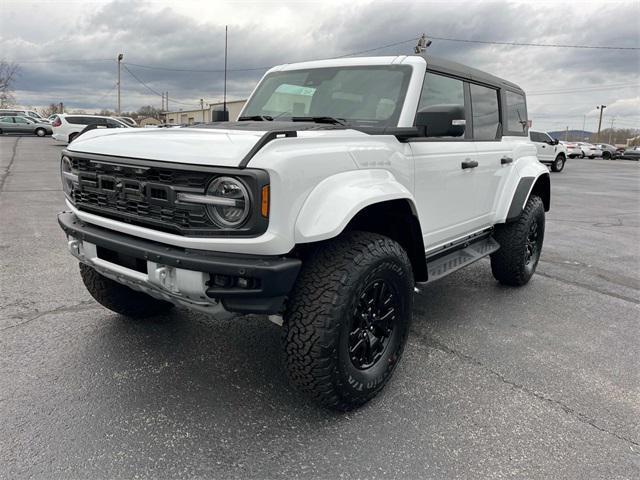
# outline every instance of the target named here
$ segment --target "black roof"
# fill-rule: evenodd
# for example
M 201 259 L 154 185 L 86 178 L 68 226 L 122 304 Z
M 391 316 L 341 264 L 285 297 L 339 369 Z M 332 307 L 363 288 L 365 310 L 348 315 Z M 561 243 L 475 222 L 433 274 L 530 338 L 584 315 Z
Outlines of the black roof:
M 504 87 L 524 93 L 524 91 L 518 85 L 480 70 L 465 65 L 429 55 L 421 55 L 427 63 L 427 69 L 466 78 L 497 87 Z

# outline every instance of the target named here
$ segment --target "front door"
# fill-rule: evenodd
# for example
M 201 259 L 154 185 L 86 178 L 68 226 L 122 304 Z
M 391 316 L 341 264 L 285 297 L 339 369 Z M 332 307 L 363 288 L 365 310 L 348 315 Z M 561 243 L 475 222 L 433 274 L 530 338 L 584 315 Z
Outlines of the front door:
M 532 131 L 530 133 L 530 140 L 536 147 L 538 160 L 541 162 L 550 162 L 554 160 L 554 145 L 550 145 L 551 138 L 545 133 Z
M 483 209 L 480 205 L 482 192 L 477 188 L 482 173 L 472 166 L 477 160 L 477 153 L 468 128 L 462 135 L 455 137 L 431 137 L 427 126 L 427 136 L 410 142 L 410 146 L 414 157 L 415 173 L 414 195 L 422 228 L 425 248 L 429 250 L 449 242 L 481 228 L 483 221 Z M 465 86 L 463 80 L 433 72 L 426 72 L 418 110 L 439 105 L 459 105 L 465 108 L 465 120 L 470 118 L 469 101 L 465 94 Z

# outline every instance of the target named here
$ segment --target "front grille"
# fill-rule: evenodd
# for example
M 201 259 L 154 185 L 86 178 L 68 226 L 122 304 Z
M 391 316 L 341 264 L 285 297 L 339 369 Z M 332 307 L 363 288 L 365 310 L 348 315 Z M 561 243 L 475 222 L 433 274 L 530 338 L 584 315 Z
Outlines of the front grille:
M 203 194 L 210 181 L 215 177 L 222 174 L 229 174 L 229 169 L 221 169 L 146 161 L 127 160 L 111 161 L 110 157 L 103 161 L 95 156 L 85 158 L 68 152 L 74 173 L 78 175 L 78 187 L 74 188 L 70 196 L 77 209 L 105 217 L 174 234 L 193 236 L 243 235 L 252 236 L 266 230 L 266 220 L 250 220 L 242 227 L 231 231 L 222 229 L 212 222 L 203 205 L 176 202 L 178 192 Z M 251 190 L 262 187 L 264 172 L 252 173 L 248 170 L 244 170 L 245 179 Z

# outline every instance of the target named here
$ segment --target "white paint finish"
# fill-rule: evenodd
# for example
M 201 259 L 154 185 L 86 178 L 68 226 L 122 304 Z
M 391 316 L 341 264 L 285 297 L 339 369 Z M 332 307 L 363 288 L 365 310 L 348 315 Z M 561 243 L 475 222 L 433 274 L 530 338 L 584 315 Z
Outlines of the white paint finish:
M 69 151 L 133 158 L 155 160 L 179 163 L 236 167 L 264 133 L 260 131 L 234 131 L 232 135 L 226 130 L 178 128 L 168 129 L 129 129 L 117 132 L 102 133 L 97 135 L 88 132 L 69 145 Z
M 409 144 L 415 158 L 415 195 L 425 248 L 444 243 L 464 233 L 480 228 L 477 205 L 480 200 L 481 192 L 474 186 L 477 178 L 473 169 L 462 170 L 461 165 L 464 160 L 475 160 L 476 150 L 474 142 L 461 141 L 429 141 L 413 142 Z
M 370 205 L 391 200 L 406 199 L 414 203 L 412 194 L 406 187 L 399 183 L 389 171 L 384 169 L 371 169 L 349 171 L 334 175 L 324 180 L 315 188 L 302 207 L 296 223 L 295 234 L 295 243 L 308 243 L 333 238 L 342 232 L 351 219 L 360 211 Z

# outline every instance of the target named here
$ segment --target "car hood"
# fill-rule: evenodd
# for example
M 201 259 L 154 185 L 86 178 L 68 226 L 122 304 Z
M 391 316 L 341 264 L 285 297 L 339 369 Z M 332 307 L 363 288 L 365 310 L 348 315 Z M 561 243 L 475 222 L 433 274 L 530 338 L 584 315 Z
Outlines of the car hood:
M 83 134 L 72 142 L 68 147 L 67 151 L 127 158 L 165 161 L 177 163 L 211 165 L 227 167 L 237 167 L 243 159 L 268 131 L 302 131 L 321 130 L 323 134 L 331 134 L 333 130 L 345 130 L 345 128 L 332 125 L 323 125 L 302 123 L 262 122 L 258 126 L 253 122 L 229 122 L 209 126 L 205 125 L 193 128 L 127 129 L 94 129 Z

